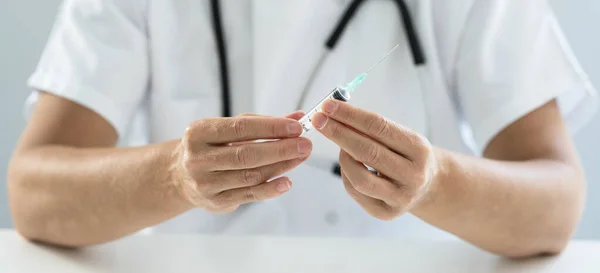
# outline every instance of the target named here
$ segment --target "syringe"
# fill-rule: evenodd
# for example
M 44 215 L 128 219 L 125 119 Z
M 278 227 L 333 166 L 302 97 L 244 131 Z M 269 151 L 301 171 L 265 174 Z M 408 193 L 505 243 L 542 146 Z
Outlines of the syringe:
M 399 44 L 398 44 L 384 55 L 379 61 L 374 64 L 365 72 L 354 78 L 351 82 L 347 83 L 345 87 L 338 86 L 332 91 L 314 107 L 303 117 L 299 121 L 303 129 L 302 136 L 304 136 L 313 129 L 312 118 L 317 112 L 321 111 L 322 105 L 324 102 L 330 99 L 334 99 L 346 102 L 351 99 L 350 93 L 355 91 L 355 90 L 366 78 L 369 72 L 379 64 L 385 60 L 392 52 L 398 48 Z

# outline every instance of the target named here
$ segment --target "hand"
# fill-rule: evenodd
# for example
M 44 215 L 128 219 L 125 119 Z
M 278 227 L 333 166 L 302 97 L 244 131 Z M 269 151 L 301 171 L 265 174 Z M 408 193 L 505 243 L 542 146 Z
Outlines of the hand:
M 288 171 L 303 162 L 310 154 L 313 145 L 307 138 L 298 138 L 303 130 L 297 120 L 302 117 L 303 112 L 295 112 L 285 118 L 248 115 L 231 118 L 221 118 L 203 119 L 195 122 L 188 127 L 179 147 L 175 153 L 176 163 L 172 165 L 173 181 L 184 197 L 195 206 L 211 212 L 220 213 L 235 211 L 241 204 L 274 198 L 288 191 L 292 182 L 286 177 L 278 178 L 270 182 L 267 181 Z M 263 142 L 255 142 L 258 140 L 271 140 Z
M 408 129 L 397 125 L 377 114 L 354 107 L 347 103 L 333 100 L 329 100 L 323 104 L 323 112 L 314 115 L 313 124 L 322 134 L 341 147 L 340 161 L 344 185 L 349 194 L 371 215 L 382 220 L 390 220 L 394 219 L 418 205 L 428 193 L 431 184 L 436 181 L 437 169 L 437 162 L 430 144 L 427 139 Z M 377 170 L 377 174 L 369 171 L 365 165 L 369 166 Z

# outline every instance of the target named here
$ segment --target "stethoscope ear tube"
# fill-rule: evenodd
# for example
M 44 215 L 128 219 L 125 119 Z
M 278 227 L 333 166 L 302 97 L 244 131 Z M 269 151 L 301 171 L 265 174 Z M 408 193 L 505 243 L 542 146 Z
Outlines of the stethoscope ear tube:
M 221 15 L 219 0 L 211 0 L 211 9 L 213 29 L 216 43 L 218 58 L 219 56 L 219 64 L 221 85 L 221 89 L 222 117 L 232 117 L 231 98 L 228 63 L 224 30 Z
M 325 44 L 325 47 L 330 50 L 334 49 L 338 42 L 345 29 L 358 10 L 360 6 L 365 0 L 354 0 L 348 7 L 338 22 L 332 33 L 330 35 Z
M 412 18 L 408 8 L 403 0 L 395 0 L 402 18 L 404 27 L 411 51 L 413 58 L 414 64 L 418 66 L 425 64 L 426 60 L 425 55 L 416 31 L 414 27 Z
M 211 0 L 211 10 L 213 27 L 219 59 L 219 65 L 221 78 L 222 100 L 222 116 L 228 117 L 232 115 L 228 65 L 226 46 L 219 2 L 218 0 Z M 409 42 L 415 65 L 420 65 L 425 64 L 425 58 L 423 50 L 416 31 L 414 27 L 410 13 L 406 5 L 403 0 L 394 0 L 399 10 L 403 23 L 407 38 Z M 317 66 L 320 67 L 326 56 L 329 51 L 335 48 L 349 23 L 365 0 L 354 0 L 349 5 L 335 27 L 333 31 L 329 36 L 325 44 L 326 49 L 322 55 Z M 315 74 L 317 69 L 312 73 Z M 314 78 L 313 74 L 310 79 Z
M 424 53 L 419 39 L 416 30 L 415 30 L 410 12 L 406 4 L 403 0 L 394 0 L 399 10 L 400 15 L 411 50 L 413 60 L 415 65 L 423 65 L 426 61 Z M 365 0 L 354 0 L 346 9 L 332 32 L 325 43 L 325 47 L 329 50 L 333 50 L 338 43 L 343 33 L 358 10 Z

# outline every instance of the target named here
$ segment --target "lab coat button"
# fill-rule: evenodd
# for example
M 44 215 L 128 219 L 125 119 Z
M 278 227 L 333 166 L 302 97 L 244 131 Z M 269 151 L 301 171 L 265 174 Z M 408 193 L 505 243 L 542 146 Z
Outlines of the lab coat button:
M 339 221 L 339 216 L 336 212 L 332 211 L 328 211 L 330 212 L 327 212 L 324 218 L 326 222 L 330 225 L 336 225 Z

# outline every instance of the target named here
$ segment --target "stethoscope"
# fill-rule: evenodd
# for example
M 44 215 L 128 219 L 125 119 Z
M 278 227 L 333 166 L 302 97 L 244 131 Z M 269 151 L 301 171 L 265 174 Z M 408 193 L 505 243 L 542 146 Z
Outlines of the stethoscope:
M 213 29 L 217 47 L 217 51 L 219 59 L 221 90 L 222 117 L 232 117 L 228 61 L 222 21 L 219 0 L 211 0 L 211 9 Z M 330 52 L 334 50 L 345 30 L 365 0 L 353 0 L 346 9 L 326 41 L 324 47 L 325 49 L 320 57 L 304 87 L 297 105 L 297 109 L 301 108 L 305 101 L 307 93 L 320 69 Z M 413 61 L 415 66 L 423 66 L 426 62 L 425 56 L 408 8 L 403 0 L 394 0 L 399 11 L 401 19 L 403 23 L 404 29 L 412 55 Z M 341 175 L 341 169 L 339 163 L 332 163 L 329 161 L 321 161 L 317 160 L 307 161 L 309 165 L 323 169 L 326 168 L 333 173 L 339 176 Z

